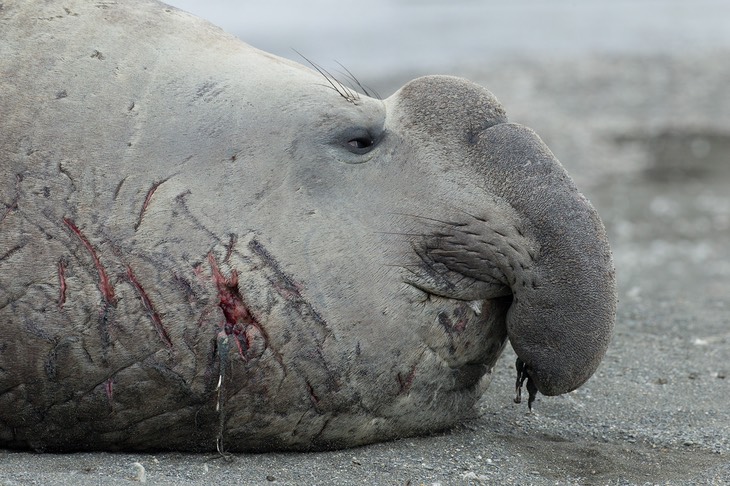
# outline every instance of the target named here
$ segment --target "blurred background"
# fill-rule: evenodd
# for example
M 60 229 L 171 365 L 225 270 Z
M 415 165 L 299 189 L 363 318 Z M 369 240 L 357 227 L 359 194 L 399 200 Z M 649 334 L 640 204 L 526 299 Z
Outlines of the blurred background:
M 172 0 L 167 2 L 209 20 L 254 46 L 275 54 L 301 60 L 292 49 L 325 66 L 341 62 L 357 75 L 372 78 L 403 70 L 419 73 L 449 70 L 465 64 L 475 64 L 516 57 L 539 58 L 566 58 L 592 54 L 661 53 L 684 53 L 730 46 L 730 3 L 726 0 L 513 0 L 373 0 L 347 3 L 328 0 L 246 0 Z

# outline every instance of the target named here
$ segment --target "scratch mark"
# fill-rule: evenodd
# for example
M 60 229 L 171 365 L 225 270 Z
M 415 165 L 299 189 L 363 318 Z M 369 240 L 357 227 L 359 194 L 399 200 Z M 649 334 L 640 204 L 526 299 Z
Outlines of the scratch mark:
M 148 208 L 151 201 L 153 195 L 160 185 L 161 185 L 169 179 L 163 179 L 163 180 L 153 183 L 147 193 L 144 201 L 139 213 L 138 220 L 134 227 L 135 231 L 138 229 L 142 222 L 145 213 Z
M 20 186 L 23 179 L 22 174 L 16 174 L 15 195 L 13 200 L 9 204 L 5 204 L 5 209 L 0 217 L 0 224 L 13 212 L 17 210 L 19 206 L 20 192 Z
M 332 421 L 332 417 L 328 417 L 324 422 L 320 430 L 312 437 L 311 442 L 313 443 L 317 443 L 327 427 L 328 427 L 330 422 Z
M 298 314 L 304 318 L 312 318 L 324 331 L 329 336 L 331 333 L 327 323 L 321 315 L 302 295 L 302 285 L 294 280 L 282 270 L 278 262 L 258 240 L 252 239 L 247 246 L 262 260 L 265 265 L 273 271 L 275 278 L 269 279 L 274 289 L 284 298 L 293 304 Z
M 120 180 L 115 189 L 114 194 L 114 199 L 115 201 L 118 197 L 122 187 L 126 181 L 127 177 L 126 176 Z
M 292 429 L 291 437 L 295 437 L 294 436 L 298 435 L 298 431 L 299 427 L 307 414 L 308 415 L 309 411 L 304 411 L 300 417 L 299 418 L 297 422 Z
M 111 345 L 111 336 L 109 330 L 109 323 L 111 316 L 110 308 L 113 306 L 108 302 L 104 302 L 99 317 L 98 326 L 99 334 L 101 339 L 102 349 L 105 353 Z M 102 357 L 102 362 L 106 364 L 107 362 L 106 353 Z
M 276 260 L 260 242 L 253 238 L 249 243 L 249 248 L 261 258 L 274 272 L 281 283 L 275 287 L 283 297 L 288 299 L 295 298 L 301 298 L 301 285 L 296 282 L 288 275 L 282 271 L 280 265 Z
M 126 268 L 127 274 L 127 278 L 131 284 L 132 284 L 141 300 L 160 338 L 170 349 L 174 346 L 169 335 L 162 322 L 161 317 L 154 307 L 149 297 L 139 281 L 134 274 L 131 268 L 128 264 Z
M 319 398 L 316 394 L 313 387 L 309 381 L 305 381 L 309 396 L 312 403 L 315 407 L 319 404 L 320 399 Z
M 106 271 L 101 262 L 95 249 L 86 237 L 74 223 L 73 221 L 65 217 L 62 219 L 69 229 L 75 234 L 82 244 L 90 254 L 93 260 L 99 276 L 99 288 L 105 303 L 114 306 L 116 302 L 114 289 L 109 279 Z
M 50 343 L 55 343 L 55 338 L 44 329 L 34 320 L 26 318 L 24 323 L 25 330 L 33 335 L 38 337 Z
M 228 262 L 232 254 L 238 239 L 237 235 L 233 233 L 229 235 L 229 241 L 227 245 L 225 246 L 226 248 L 226 253 L 225 257 L 223 261 Z
M 67 286 L 65 272 L 66 272 L 67 264 L 65 260 L 62 257 L 58 262 L 58 269 L 59 289 L 58 308 L 62 309 L 64 305 L 66 300 L 66 296 Z
M 192 214 L 188 208 L 186 200 L 188 196 L 192 194 L 190 190 L 186 190 L 175 197 L 175 201 L 185 215 L 196 227 L 198 229 L 205 232 L 213 239 L 217 242 L 221 242 L 218 236 L 204 225 L 201 221 Z
M 50 352 L 44 364 L 44 368 L 47 376 L 49 380 L 55 380 L 57 376 L 57 347 L 59 346 L 55 346 Z
M 71 184 L 71 188 L 73 192 L 76 192 L 78 189 L 75 181 L 69 169 L 63 166 L 63 162 L 59 162 L 57 167 L 60 174 L 62 174 L 68 179 Z
M 182 290 L 185 296 L 188 303 L 193 304 L 197 300 L 197 296 L 195 291 L 193 288 L 192 283 L 180 275 L 176 272 L 173 272 L 173 279 L 178 285 Z
M 21 249 L 26 245 L 22 244 L 21 245 L 17 245 L 14 247 L 10 249 L 5 253 L 1 255 L 0 256 L 0 262 L 1 262 L 9 258 L 14 254 L 21 250 Z
M 0 223 L 2 223 L 8 216 L 11 212 L 17 209 L 17 203 L 14 202 L 9 205 L 5 205 L 7 206 L 3 212 L 2 216 L 0 216 Z
M 109 403 L 110 409 L 112 412 L 114 410 L 113 403 L 113 387 L 114 383 L 113 378 L 110 377 L 110 378 L 105 381 L 104 386 L 105 392 Z
M 397 380 L 400 387 L 399 394 L 408 393 L 413 383 L 415 377 L 416 371 L 416 364 L 413 364 L 408 374 L 404 378 L 399 372 L 397 375 Z

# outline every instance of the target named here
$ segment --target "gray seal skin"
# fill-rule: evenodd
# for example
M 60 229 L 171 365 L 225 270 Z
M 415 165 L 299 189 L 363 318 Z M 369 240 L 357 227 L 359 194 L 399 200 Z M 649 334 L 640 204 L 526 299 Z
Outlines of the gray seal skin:
M 106 449 L 251 450 L 298 450 L 346 447 L 446 428 L 469 416 L 489 382 L 492 368 L 508 340 L 524 364 L 524 372 L 543 395 L 569 393 L 592 376 L 608 346 L 615 317 L 615 282 L 609 245 L 600 218 L 541 140 L 530 129 L 508 122 L 504 110 L 488 90 L 464 80 L 441 76 L 417 78 L 383 101 L 359 94 L 304 66 L 258 51 L 200 19 L 152 0 L 115 2 L 10 0 L 0 3 L 0 447 L 58 450 Z

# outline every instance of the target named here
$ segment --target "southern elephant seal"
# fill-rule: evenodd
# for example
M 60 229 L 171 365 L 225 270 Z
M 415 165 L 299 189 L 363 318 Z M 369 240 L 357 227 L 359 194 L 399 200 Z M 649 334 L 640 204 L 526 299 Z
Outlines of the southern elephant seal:
M 508 122 L 502 107 L 487 89 L 453 77 L 424 77 L 411 82 L 384 101 L 359 94 L 303 66 L 256 50 L 202 20 L 152 0 L 113 2 L 78 0 L 33 2 L 9 0 L 0 5 L 0 446 L 56 450 L 101 449 L 259 450 L 345 447 L 448 427 L 465 417 L 488 384 L 492 367 L 508 339 L 521 360 L 520 372 L 533 389 L 552 396 L 575 389 L 591 376 L 605 352 L 612 332 L 616 304 L 612 258 L 601 221 L 552 154 L 531 130 Z

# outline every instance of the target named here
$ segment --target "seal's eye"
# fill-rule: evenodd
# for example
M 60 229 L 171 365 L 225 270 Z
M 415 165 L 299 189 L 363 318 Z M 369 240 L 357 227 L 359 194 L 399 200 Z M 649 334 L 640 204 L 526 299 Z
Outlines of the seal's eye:
M 342 160 L 348 163 L 361 163 L 369 160 L 369 157 L 361 157 L 368 154 L 377 147 L 384 137 L 384 130 L 380 127 L 359 127 L 355 126 L 344 130 L 336 134 L 333 141 L 338 151 L 343 150 L 350 153 Z
M 370 129 L 362 128 L 357 128 L 348 130 L 340 135 L 341 136 L 340 140 L 345 149 L 354 154 L 361 155 L 368 153 L 377 145 L 378 139 Z
M 352 139 L 347 142 L 348 146 L 354 151 L 360 151 L 368 148 L 374 146 L 374 141 L 371 137 L 367 136 L 365 137 L 360 137 Z

